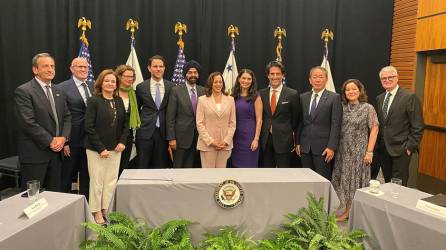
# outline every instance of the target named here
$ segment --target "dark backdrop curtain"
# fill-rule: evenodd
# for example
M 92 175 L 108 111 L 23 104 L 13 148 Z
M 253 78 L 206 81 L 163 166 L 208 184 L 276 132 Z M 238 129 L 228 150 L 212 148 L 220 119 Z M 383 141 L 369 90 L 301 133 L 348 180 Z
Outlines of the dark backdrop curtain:
M 72 59 L 77 56 L 80 47 L 77 20 L 83 15 L 92 21 L 92 30 L 87 32 L 94 71 L 96 75 L 103 69 L 125 63 L 129 53 L 129 33 L 125 29 L 125 23 L 130 18 L 138 20 L 141 26 L 136 35 L 136 47 L 144 77 L 149 77 L 146 67 L 148 58 L 155 54 L 163 55 L 167 61 L 165 78 L 170 79 L 178 50 L 176 45 L 177 35 L 173 33 L 175 22 L 180 21 L 187 24 L 189 32 L 184 36 L 186 60 L 194 59 L 202 63 L 201 83 L 211 71 L 222 71 L 228 58 L 230 41 L 227 35 L 227 28 L 231 23 L 239 27 L 241 35 L 236 38 L 236 57 L 238 68 L 249 68 L 254 70 L 260 87 L 268 85 L 264 69 L 266 63 L 275 59 L 276 41 L 273 36 L 274 29 L 279 25 L 287 30 L 282 54 L 287 70 L 287 84 L 301 92 L 309 91 L 308 72 L 311 67 L 321 63 L 323 50 L 321 31 L 327 27 L 335 32 L 335 40 L 330 45 L 330 64 L 338 93 L 343 82 L 349 78 L 358 78 L 365 84 L 372 104 L 376 95 L 382 91 L 377 74 L 381 67 L 389 64 L 393 2 L 388 0 L 204 0 L 16 0 L 0 2 L 0 30 L 0 78 L 2 89 L 0 93 L 0 114 L 3 120 L 0 124 L 0 157 L 16 154 L 15 125 L 13 106 L 13 92 L 16 87 L 32 78 L 31 57 L 40 52 L 49 52 L 56 58 L 56 75 L 54 82 L 58 83 L 70 77 L 69 65 Z

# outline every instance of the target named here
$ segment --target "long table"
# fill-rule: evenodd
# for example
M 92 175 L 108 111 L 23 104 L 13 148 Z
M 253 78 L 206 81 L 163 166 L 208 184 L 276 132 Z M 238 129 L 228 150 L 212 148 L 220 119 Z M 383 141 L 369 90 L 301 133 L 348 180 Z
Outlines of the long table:
M 256 239 L 265 237 L 273 230 L 278 228 L 285 220 L 284 215 L 297 212 L 299 208 L 307 206 L 307 193 L 311 192 L 317 197 L 324 197 L 325 208 L 330 211 L 337 208 L 339 201 L 337 196 L 329 181 L 309 169 L 262 169 L 189 169 L 125 170 L 121 176 L 118 182 L 114 199 L 116 210 L 135 217 L 146 218 L 151 226 L 158 226 L 173 219 L 186 219 L 195 223 L 188 227 L 191 231 L 194 242 L 201 240 L 204 233 L 209 232 L 216 233 L 220 227 L 232 225 L 239 230 L 253 236 Z M 237 207 L 224 209 L 217 204 L 214 199 L 214 192 L 219 183 L 230 178 L 240 183 L 244 192 L 244 201 Z
M 388 183 L 380 186 L 380 189 L 385 193 L 381 196 L 376 196 L 367 192 L 368 188 L 359 189 L 355 194 L 350 215 L 349 224 L 349 229 L 362 229 L 369 235 L 369 239 L 365 242 L 368 249 L 394 250 L 399 249 L 445 249 L 446 243 L 446 219 L 423 211 L 416 208 L 416 204 L 419 199 L 425 198 L 432 195 L 417 190 L 404 187 L 400 191 L 398 198 L 393 198 L 390 191 L 393 184 Z
M 60 193 L 45 191 L 40 194 L 40 197 L 44 197 L 48 203 L 47 207 L 29 220 L 23 213 L 23 209 L 30 205 L 28 198 L 21 197 L 20 194 L 9 198 L 0 202 L 0 249 L 5 250 L 31 249 L 36 250 L 47 250 L 51 249 L 64 250 L 78 249 L 79 243 L 87 237 L 85 228 L 79 224 L 86 221 L 93 221 L 84 196 L 71 194 Z

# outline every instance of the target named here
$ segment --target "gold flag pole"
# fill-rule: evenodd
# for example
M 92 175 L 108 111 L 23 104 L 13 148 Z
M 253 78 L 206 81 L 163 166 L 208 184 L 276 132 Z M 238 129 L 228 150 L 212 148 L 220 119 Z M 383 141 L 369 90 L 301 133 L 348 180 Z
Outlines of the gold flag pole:
M 86 28 L 91 29 L 91 21 L 87 19 L 84 17 L 83 17 L 78 20 L 78 25 L 76 26 L 81 29 L 82 33 L 80 37 L 80 39 L 85 45 L 87 47 L 89 46 L 87 37 L 85 35 L 85 31 L 88 29 Z
M 187 33 L 187 25 L 180 22 L 177 22 L 174 27 L 174 33 L 177 33 L 179 36 L 179 40 L 178 38 L 177 45 L 182 49 L 184 49 L 184 43 L 182 39 L 183 32 L 186 33 Z
M 239 31 L 238 27 L 231 24 L 228 28 L 228 36 L 232 39 L 232 43 L 234 43 L 234 38 L 235 40 L 236 35 L 239 35 Z
M 322 39 L 325 43 L 325 47 L 328 53 L 328 46 L 329 40 L 333 40 L 334 36 L 334 33 L 327 28 L 325 29 L 324 29 L 321 35 L 321 41 Z
M 134 33 L 139 29 L 139 25 L 138 21 L 131 19 L 129 19 L 126 24 L 126 30 L 128 30 L 131 34 L 131 38 L 134 39 L 135 37 L 134 38 Z
M 278 27 L 277 27 L 274 32 L 274 37 L 278 39 L 278 44 L 276 47 L 276 49 L 277 61 L 281 62 L 282 60 L 281 52 L 283 47 L 282 44 L 282 38 L 285 38 L 286 36 L 286 31 L 284 28 Z

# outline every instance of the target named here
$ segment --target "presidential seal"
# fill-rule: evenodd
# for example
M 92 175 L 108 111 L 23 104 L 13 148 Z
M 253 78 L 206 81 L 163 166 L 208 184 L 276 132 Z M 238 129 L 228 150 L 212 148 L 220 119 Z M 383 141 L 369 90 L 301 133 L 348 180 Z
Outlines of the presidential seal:
M 222 182 L 215 188 L 214 197 L 217 204 L 223 208 L 232 208 L 237 206 L 241 203 L 243 202 L 244 196 L 244 192 L 241 186 L 237 181 L 233 180 L 226 180 Z

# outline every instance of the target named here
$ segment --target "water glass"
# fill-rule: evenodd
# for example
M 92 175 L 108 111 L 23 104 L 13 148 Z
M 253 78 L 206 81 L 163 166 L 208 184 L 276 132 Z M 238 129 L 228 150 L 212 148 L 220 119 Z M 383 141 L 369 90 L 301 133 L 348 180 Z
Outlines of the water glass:
M 398 198 L 402 185 L 402 180 L 398 178 L 392 178 L 391 181 L 391 193 L 393 198 Z
M 38 200 L 39 195 L 40 183 L 40 182 L 36 180 L 32 180 L 27 182 L 27 188 L 28 198 L 31 203 L 33 203 Z

